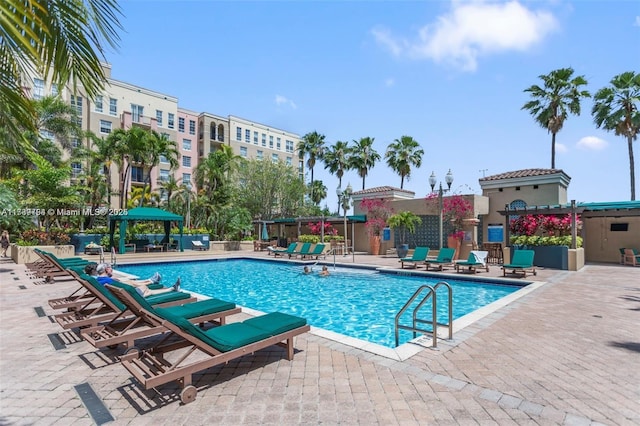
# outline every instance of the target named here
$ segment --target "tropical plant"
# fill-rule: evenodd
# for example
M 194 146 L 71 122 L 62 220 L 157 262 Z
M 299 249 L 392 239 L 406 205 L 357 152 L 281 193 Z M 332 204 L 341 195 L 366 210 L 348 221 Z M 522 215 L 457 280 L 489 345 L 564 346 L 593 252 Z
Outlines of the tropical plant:
M 315 180 L 309 187 L 309 191 L 311 200 L 314 204 L 319 205 L 322 200 L 327 197 L 327 188 L 321 180 Z
M 387 201 L 383 199 L 376 199 L 364 198 L 360 203 L 360 209 L 366 212 L 367 220 L 365 223 L 365 227 L 369 236 L 380 236 L 381 232 L 387 225 L 387 220 L 393 212 Z
M 312 235 L 320 235 L 324 234 L 325 236 L 336 235 L 338 231 L 328 222 L 319 222 L 315 223 L 309 222 L 307 225 Z
M 387 222 L 388 226 L 392 229 L 396 229 L 399 231 L 400 239 L 400 244 L 406 244 L 406 240 L 407 232 L 414 233 L 417 225 L 422 223 L 421 218 L 410 211 L 403 211 L 392 215 L 388 218 Z
M 376 163 L 381 157 L 373 147 L 374 138 L 370 137 L 364 137 L 357 141 L 354 141 L 354 145 L 351 150 L 349 157 L 349 169 L 357 170 L 358 174 L 362 179 L 362 190 L 365 190 L 365 179 L 368 173 L 368 171 L 374 167 Z
M 135 126 L 129 129 L 117 129 L 110 133 L 106 140 L 107 144 L 111 145 L 111 151 L 113 158 L 113 162 L 117 165 L 119 172 L 119 184 L 120 202 L 119 207 L 123 209 L 127 207 L 128 190 L 132 164 L 141 162 L 145 154 L 147 146 L 147 131 L 141 127 Z
M 314 169 L 316 161 L 323 158 L 324 148 L 324 142 L 325 136 L 314 131 L 304 135 L 299 142 L 297 147 L 300 157 L 301 158 L 308 157 L 307 162 L 307 166 L 309 167 L 311 174 L 311 180 L 310 184 L 311 192 L 311 199 L 314 199 L 313 193 L 314 187 Z
M 632 141 L 637 139 L 640 129 L 640 74 L 629 71 L 616 76 L 610 81 L 610 86 L 600 89 L 594 96 L 594 105 L 592 109 L 592 116 L 597 127 L 610 131 L 614 131 L 615 135 L 627 138 L 630 170 L 630 183 L 631 201 L 635 201 L 635 167 Z
M 0 126 L 14 138 L 21 139 L 22 126 L 33 122 L 34 110 L 22 88 L 21 76 L 26 75 L 32 69 L 41 74 L 45 80 L 50 80 L 62 87 L 71 81 L 74 92 L 80 84 L 89 97 L 99 94 L 106 80 L 101 62 L 106 62 L 104 55 L 106 44 L 116 49 L 119 38 L 117 32 L 121 27 L 118 18 L 121 13 L 116 0 L 33 0 L 29 1 L 15 0 L 4 0 L 0 5 Z M 38 129 L 30 124 L 29 130 L 34 132 Z M 26 141 L 23 148 L 30 149 Z
M 533 99 L 525 104 L 521 109 L 528 110 L 538 124 L 552 134 L 551 159 L 551 168 L 555 170 L 556 135 L 562 128 L 569 114 L 580 115 L 581 108 L 580 103 L 581 99 L 590 97 L 590 93 L 585 90 L 581 90 L 581 86 L 587 85 L 587 80 L 582 76 L 573 77 L 574 72 L 573 68 L 563 68 L 552 71 L 546 75 L 538 76 L 543 82 L 543 87 L 533 85 L 523 91 L 530 93 Z
M 325 169 L 328 169 L 330 173 L 334 174 L 339 178 L 338 188 L 342 188 L 342 178 L 344 175 L 345 171 L 349 170 L 348 158 L 350 150 L 348 142 L 338 141 L 334 145 L 330 146 L 324 153 L 323 160 L 325 164 Z M 340 202 L 338 199 L 338 214 L 340 214 Z
M 419 168 L 422 162 L 422 157 L 424 154 L 424 150 L 420 148 L 420 144 L 410 136 L 403 136 L 399 139 L 396 139 L 388 146 L 385 154 L 385 158 L 389 167 L 401 177 L 401 183 L 400 187 L 402 190 L 405 178 L 409 181 L 412 166 Z
M 154 130 L 151 130 L 148 134 L 146 140 L 146 148 L 142 163 L 143 169 L 148 168 L 148 172 L 143 184 L 143 193 L 148 183 L 151 188 L 151 177 L 152 171 L 160 162 L 162 156 L 169 164 L 171 170 L 178 168 L 178 160 L 180 157 L 177 147 L 176 142 L 169 139 L 168 135 L 164 133 L 161 134 Z M 144 203 L 144 198 L 140 200 Z
M 307 234 L 303 234 L 298 237 L 298 241 L 302 243 L 309 243 L 316 244 L 320 242 L 320 237 L 319 235 L 311 234 L 312 235 Z

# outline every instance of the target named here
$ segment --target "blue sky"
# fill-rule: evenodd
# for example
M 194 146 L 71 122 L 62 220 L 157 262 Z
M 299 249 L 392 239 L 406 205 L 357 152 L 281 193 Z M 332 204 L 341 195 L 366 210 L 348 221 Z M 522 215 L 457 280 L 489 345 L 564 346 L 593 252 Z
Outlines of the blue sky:
M 107 54 L 114 78 L 178 97 L 180 106 L 194 111 L 239 116 L 303 135 L 314 130 L 324 134 L 329 145 L 338 140 L 351 141 L 366 136 L 375 137 L 375 148 L 383 158 L 388 144 L 406 134 L 415 138 L 425 151 L 422 167 L 413 171 L 405 187 L 423 198 L 430 190 L 427 179 L 433 170 L 442 181 L 449 168 L 454 175 L 453 190 L 458 193 L 480 193 L 479 178 L 508 171 L 551 166 L 551 135 L 534 123 L 533 118 L 520 108 L 530 99 L 523 89 L 540 82 L 538 76 L 559 68 L 572 67 L 577 75 L 585 75 L 592 93 L 607 85 L 613 76 L 626 71 L 640 72 L 640 3 L 636 1 L 329 1 L 194 1 L 122 0 L 124 30 L 119 50 Z M 630 199 L 629 160 L 626 139 L 595 128 L 591 115 L 592 100 L 583 100 L 581 117 L 570 116 L 557 138 L 556 166 L 572 177 L 568 196 L 579 201 L 622 201 Z M 387 185 L 400 187 L 400 179 L 381 161 L 366 177 L 366 188 Z M 315 179 L 321 179 L 328 188 L 330 209 L 335 210 L 337 180 L 319 165 L 314 170 Z M 342 182 L 350 182 L 355 190 L 362 189 L 362 179 L 353 171 L 346 174 Z M 636 186 L 640 188 L 640 149 L 635 141 Z

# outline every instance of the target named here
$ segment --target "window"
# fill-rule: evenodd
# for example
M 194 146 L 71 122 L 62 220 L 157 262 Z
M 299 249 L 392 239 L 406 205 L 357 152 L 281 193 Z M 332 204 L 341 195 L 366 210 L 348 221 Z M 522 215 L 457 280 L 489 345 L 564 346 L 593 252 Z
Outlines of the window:
M 102 113 L 103 111 L 103 98 L 101 95 L 97 95 L 94 101 L 95 103 L 94 108 L 96 112 L 98 112 Z
M 110 134 L 112 130 L 112 124 L 110 121 L 104 120 L 100 120 L 100 133 L 105 134 Z
M 194 135 L 195 135 L 196 131 L 196 124 L 195 120 L 189 120 L 189 134 Z
M 279 161 L 279 157 L 278 154 L 274 153 L 272 155 L 272 162 L 277 163 Z
M 158 127 L 162 127 L 163 123 L 163 111 L 160 110 L 156 110 L 156 119 L 157 125 Z
M 627 232 L 628 230 L 628 223 L 611 223 L 610 226 L 610 231 L 615 232 Z
M 82 97 L 71 95 L 71 106 L 75 108 L 78 115 L 82 115 Z
M 193 186 L 191 182 L 191 174 L 189 173 L 183 173 L 182 180 L 182 184 L 187 186 L 190 188 Z
M 144 107 L 140 105 L 135 104 L 131 104 L 132 121 L 137 123 L 141 122 L 143 115 Z
M 161 155 L 160 154 L 159 161 L 161 163 L 168 164 L 169 162 L 166 157 L 167 156 Z
M 245 142 L 250 143 L 251 141 L 251 131 L 248 129 L 246 129 L 245 132 Z
M 34 79 L 34 83 L 33 98 L 36 99 L 41 99 L 44 95 L 44 80 L 36 78 Z
M 262 146 L 266 146 L 266 134 L 263 133 L 262 136 Z
M 290 140 L 286 140 L 285 143 L 286 148 L 286 152 L 291 153 L 295 152 L 294 151 L 294 142 Z
M 527 203 L 525 201 L 521 200 L 513 200 L 509 205 L 509 209 L 524 209 L 527 207 Z M 518 219 L 520 215 L 510 215 L 509 219 L 511 220 Z
M 59 95 L 60 91 L 59 92 L 59 87 L 57 84 L 53 83 L 52 82 L 51 89 L 51 95 L 54 96 L 54 97 Z
M 55 141 L 55 136 L 52 131 L 47 130 L 43 129 L 39 131 L 41 138 L 47 139 L 52 142 Z
M 133 166 L 131 168 L 131 181 L 140 183 L 144 182 L 144 176 L 143 167 Z
M 78 176 L 82 174 L 82 164 L 77 162 L 72 162 L 74 163 L 71 163 L 72 174 L 72 178 L 78 178 Z
M 183 167 L 191 167 L 191 156 L 182 156 L 182 163 Z
M 298 166 L 298 171 L 301 172 L 303 171 L 303 161 L 299 161 Z
M 246 146 L 242 146 L 241 148 L 240 146 L 240 156 L 244 158 L 248 157 L 247 156 L 247 148 Z
M 160 169 L 159 174 L 159 180 L 162 182 L 167 182 L 169 179 L 169 170 L 164 169 Z
M 253 143 L 256 145 L 258 145 L 258 133 L 259 132 L 255 131 L 253 133 Z
M 170 129 L 174 129 L 174 119 L 175 115 L 172 113 L 168 113 L 168 128 Z
M 210 138 L 211 140 L 215 140 L 216 138 L 216 124 L 212 122 L 210 125 Z
M 240 127 L 236 127 L 236 139 L 237 141 L 241 141 L 242 139 L 242 129 Z
M 117 99 L 113 98 L 110 98 L 109 101 L 110 105 L 109 106 L 110 109 L 109 110 L 110 115 L 115 116 L 117 116 Z
M 178 131 L 181 132 L 185 132 L 185 120 L 183 117 L 179 117 L 178 120 Z
M 190 151 L 191 149 L 191 140 L 189 139 L 183 139 L 183 143 L 182 144 L 183 150 Z
M 273 149 L 274 145 L 274 140 L 272 135 L 270 135 L 269 138 L 269 148 Z
M 292 164 L 292 157 L 286 157 L 286 164 L 289 166 L 293 165 Z
M 257 158 L 258 160 L 262 160 L 264 156 L 264 154 L 262 150 L 258 150 L 257 153 Z
M 79 148 L 81 145 L 81 141 L 79 138 L 75 137 L 74 137 L 72 138 L 71 139 L 71 144 L 73 148 Z
M 276 148 L 277 150 L 281 150 L 281 139 L 279 136 L 276 141 Z

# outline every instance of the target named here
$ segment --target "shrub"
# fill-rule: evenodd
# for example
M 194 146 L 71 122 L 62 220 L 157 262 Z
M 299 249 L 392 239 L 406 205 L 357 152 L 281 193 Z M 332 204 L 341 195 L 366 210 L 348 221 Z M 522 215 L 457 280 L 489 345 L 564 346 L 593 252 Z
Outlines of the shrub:
M 320 237 L 321 236 L 315 235 L 304 234 L 299 236 L 298 241 L 304 243 L 319 243 L 320 241 Z

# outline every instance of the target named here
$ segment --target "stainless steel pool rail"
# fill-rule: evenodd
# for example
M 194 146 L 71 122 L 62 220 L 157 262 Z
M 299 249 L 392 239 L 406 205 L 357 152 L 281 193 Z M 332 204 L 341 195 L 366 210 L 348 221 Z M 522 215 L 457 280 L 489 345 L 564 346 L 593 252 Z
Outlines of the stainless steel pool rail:
M 418 331 L 424 334 L 432 333 L 432 342 L 433 348 L 437 348 L 437 326 L 443 326 L 448 328 L 448 339 L 451 340 L 453 335 L 452 322 L 453 315 L 452 310 L 453 299 L 452 298 L 452 288 L 446 281 L 440 281 L 435 286 L 425 285 L 419 287 L 401 309 L 395 317 L 395 345 L 399 347 L 399 333 L 400 329 L 412 331 L 415 339 Z M 448 323 L 437 323 L 437 289 L 443 285 L 447 289 L 448 297 Z M 399 323 L 401 317 L 408 309 L 415 300 L 422 295 L 423 297 L 413 311 L 412 316 L 412 326 L 403 325 Z M 432 299 L 432 311 L 431 320 L 418 318 L 418 314 L 421 309 L 429 299 Z M 420 328 L 418 326 L 424 324 L 432 326 L 432 331 Z

